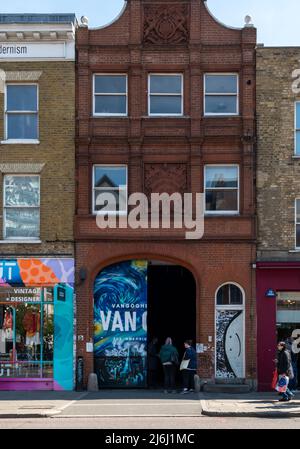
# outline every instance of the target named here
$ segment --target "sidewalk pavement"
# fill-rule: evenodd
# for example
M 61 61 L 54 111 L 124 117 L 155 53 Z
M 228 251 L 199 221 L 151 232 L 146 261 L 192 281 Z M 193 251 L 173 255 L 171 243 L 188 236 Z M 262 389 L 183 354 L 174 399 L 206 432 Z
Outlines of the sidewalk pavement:
M 281 403 L 276 393 L 254 393 L 234 395 L 205 393 L 184 395 L 176 394 L 165 395 L 160 391 L 128 390 L 106 390 L 95 393 L 81 392 L 0 392 L 0 418 L 60 418 L 101 417 L 197 417 L 245 417 L 268 418 L 291 418 L 300 417 L 300 392 L 296 395 L 294 400 L 288 403 Z
M 68 392 L 38 391 L 28 392 L 16 392 L 0 391 L 0 419 L 7 418 L 37 418 L 54 417 L 60 414 L 68 407 L 88 393 Z
M 160 390 L 153 391 L 137 390 L 105 390 L 91 393 L 85 392 L 24 392 L 0 392 L 0 418 L 79 418 L 88 417 L 92 418 L 105 417 L 109 418 L 116 417 L 201 417 L 201 405 L 199 399 L 198 394 L 182 395 L 178 394 L 165 394 Z
M 274 393 L 252 393 L 240 395 L 212 394 L 208 394 L 204 393 L 200 395 L 201 406 L 202 410 L 202 415 L 213 417 L 246 417 L 269 418 L 291 418 L 300 417 L 300 393 L 296 393 L 295 398 L 290 402 L 278 402 L 279 396 L 275 391 Z

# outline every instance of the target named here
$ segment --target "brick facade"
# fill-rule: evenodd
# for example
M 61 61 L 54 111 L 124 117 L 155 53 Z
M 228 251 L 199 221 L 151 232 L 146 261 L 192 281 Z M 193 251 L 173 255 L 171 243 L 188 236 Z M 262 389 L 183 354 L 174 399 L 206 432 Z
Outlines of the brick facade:
M 257 110 L 258 132 L 257 170 L 257 199 L 259 232 L 258 237 L 258 261 L 299 261 L 299 255 L 295 251 L 295 199 L 299 198 L 300 182 L 299 174 L 300 170 L 299 158 L 295 157 L 295 102 L 300 100 L 300 93 L 293 92 L 292 85 L 295 80 L 292 76 L 294 71 L 300 68 L 300 48 L 258 48 L 257 53 Z
M 33 81 L 38 83 L 39 89 L 39 144 L 0 144 L 0 209 L 3 210 L 3 175 L 16 173 L 41 174 L 41 203 L 40 214 L 41 218 L 40 231 L 41 244 L 15 244 L 2 241 L 0 248 L 1 255 L 57 255 L 74 256 L 73 229 L 73 221 L 75 202 L 75 179 L 74 175 L 75 167 L 74 155 L 75 115 L 75 62 L 70 61 L 24 62 L 0 62 L 0 68 L 8 74 L 15 73 L 15 75 L 9 76 L 10 81 L 23 82 L 16 79 L 18 72 L 29 73 L 33 71 L 38 73 L 38 78 Z M 4 94 L 0 92 L 0 140 L 4 141 Z M 0 217 L 0 240 L 2 240 L 3 216 L 1 212 Z
M 86 342 L 93 341 L 93 285 L 96 275 L 105 267 L 115 262 L 138 258 L 155 259 L 178 264 L 188 268 L 194 275 L 197 287 L 197 342 L 208 346 L 208 351 L 200 355 L 199 372 L 202 379 L 214 380 L 215 340 L 215 293 L 223 283 L 236 282 L 244 289 L 246 298 L 245 324 L 246 328 L 246 376 L 248 383 L 256 380 L 255 317 L 255 282 L 252 264 L 255 260 L 255 246 L 256 230 L 254 198 L 255 78 L 255 59 L 256 29 L 248 27 L 239 30 L 225 27 L 213 18 L 202 0 L 172 1 L 129 0 L 123 13 L 112 25 L 96 30 L 80 27 L 77 34 L 77 135 L 76 150 L 77 196 L 75 227 L 77 270 L 77 334 L 84 338 L 77 342 L 77 355 L 85 357 L 85 379 L 93 369 L 93 353 L 86 353 Z M 205 164 L 238 164 L 240 168 L 240 214 L 233 217 L 216 216 L 206 217 L 204 239 L 197 241 L 186 241 L 183 232 L 178 230 L 143 230 L 121 229 L 101 231 L 96 227 L 96 220 L 92 213 L 92 164 L 127 164 L 129 172 L 129 193 L 136 192 L 203 192 L 203 176 Z M 184 116 L 179 118 L 157 118 L 147 116 L 147 88 L 148 73 L 182 73 L 184 77 Z M 93 73 L 111 73 L 127 73 L 129 81 L 128 99 L 129 105 L 128 117 L 118 118 L 92 117 L 92 81 Z M 208 73 L 238 73 L 240 115 L 236 117 L 205 117 L 203 111 L 203 74 Z M 178 19 L 172 30 L 159 26 L 161 10 Z M 83 267 L 87 273 L 86 281 L 80 281 L 79 272 Z M 213 336 L 214 340 L 211 344 L 208 336 Z
M 260 391 L 270 390 L 270 381 L 274 368 L 274 360 L 278 340 L 285 340 L 291 336 L 294 329 L 299 329 L 298 305 L 300 288 L 299 275 L 300 261 L 299 252 L 296 248 L 296 199 L 299 198 L 300 184 L 299 178 L 300 168 L 299 155 L 296 155 L 295 140 L 295 103 L 300 101 L 299 79 L 300 59 L 300 47 L 291 48 L 257 48 L 257 131 L 258 135 L 257 152 L 257 205 L 258 221 L 257 266 L 257 321 L 258 387 Z M 269 298 L 267 291 L 275 292 Z M 280 296 L 281 300 L 280 308 L 277 300 Z M 297 384 L 290 388 L 298 388 Z M 295 373 L 297 379 L 297 367 Z

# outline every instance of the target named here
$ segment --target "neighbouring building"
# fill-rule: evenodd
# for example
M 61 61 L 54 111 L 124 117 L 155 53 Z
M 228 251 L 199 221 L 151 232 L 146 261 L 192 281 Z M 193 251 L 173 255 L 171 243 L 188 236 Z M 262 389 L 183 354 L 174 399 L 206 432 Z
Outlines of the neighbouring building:
M 300 327 L 300 51 L 300 47 L 280 48 L 266 48 L 257 49 L 257 132 L 258 136 L 257 155 L 257 196 L 258 218 L 257 277 L 257 318 L 258 382 L 260 390 L 270 390 L 271 381 L 278 340 L 288 340 Z
M 74 15 L 64 14 L 1 14 L 0 19 L 0 247 L 0 390 L 70 390 L 74 388 L 74 251 L 73 220 L 75 205 L 75 36 L 76 20 Z
M 100 387 L 144 387 L 160 384 L 154 337 L 161 345 L 167 337 L 172 337 L 182 356 L 184 339 L 192 339 L 196 345 L 198 356 L 198 369 L 201 379 L 211 384 L 226 382 L 256 385 L 256 310 L 255 291 L 256 231 L 254 177 L 256 63 L 255 59 L 256 31 L 248 16 L 242 29 L 228 28 L 211 15 L 204 0 L 128 0 L 118 18 L 107 26 L 89 30 L 87 18 L 83 18 L 77 33 L 77 119 L 76 164 L 77 197 L 75 222 L 77 305 L 77 356 L 83 359 L 85 384 L 90 373 L 96 372 Z M 132 209 L 132 204 L 127 204 L 128 194 L 143 192 L 149 197 L 154 193 L 204 193 L 205 233 L 201 240 L 186 240 L 185 229 L 122 228 L 100 229 L 95 221 L 103 212 L 103 206 L 122 223 Z M 107 194 L 107 202 L 101 204 L 102 194 Z M 117 198 L 117 211 L 112 205 Z

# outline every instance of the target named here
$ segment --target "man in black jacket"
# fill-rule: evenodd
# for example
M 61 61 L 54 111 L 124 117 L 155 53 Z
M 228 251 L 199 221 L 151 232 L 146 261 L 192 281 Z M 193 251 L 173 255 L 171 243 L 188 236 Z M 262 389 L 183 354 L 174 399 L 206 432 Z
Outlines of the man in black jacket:
M 291 357 L 289 351 L 287 350 L 285 342 L 280 342 L 278 343 L 277 362 L 277 372 L 279 377 L 279 381 L 282 377 L 287 377 L 289 383 L 289 379 L 293 377 L 293 373 L 291 361 Z M 286 392 L 281 394 L 282 398 L 279 400 L 282 402 L 290 401 L 294 396 L 292 392 L 289 389 L 287 384 L 287 388 Z

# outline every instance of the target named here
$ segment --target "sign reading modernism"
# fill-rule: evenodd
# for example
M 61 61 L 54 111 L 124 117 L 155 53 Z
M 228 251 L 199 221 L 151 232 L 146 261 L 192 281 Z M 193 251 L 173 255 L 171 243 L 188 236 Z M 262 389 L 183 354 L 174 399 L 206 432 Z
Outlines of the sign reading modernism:
M 13 42 L 1 43 L 0 41 L 0 59 L 31 59 L 40 58 L 44 59 L 53 58 L 72 58 L 72 54 L 68 55 L 69 50 L 64 42 L 48 42 L 39 43 L 41 42 L 31 43 L 33 42 L 28 43 L 24 42 L 24 43 Z

